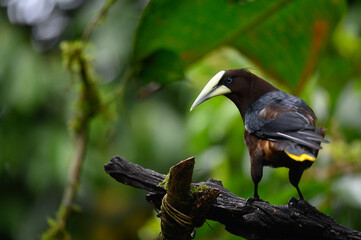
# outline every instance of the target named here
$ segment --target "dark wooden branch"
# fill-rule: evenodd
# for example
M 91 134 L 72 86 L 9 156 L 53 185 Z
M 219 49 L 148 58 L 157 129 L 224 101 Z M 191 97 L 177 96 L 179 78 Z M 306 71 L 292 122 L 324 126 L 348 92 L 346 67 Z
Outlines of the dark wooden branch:
M 167 187 L 167 195 L 165 198 L 168 204 L 176 209 L 190 218 L 191 209 L 191 205 L 190 186 L 192 179 L 194 164 L 194 158 L 190 158 L 179 163 L 171 168 L 169 175 L 168 182 L 166 183 Z M 161 230 L 162 228 L 161 237 L 163 239 L 189 240 L 194 228 L 192 225 L 192 222 L 184 226 L 178 223 L 165 211 L 161 211 L 159 215 L 162 221 L 161 224 Z
M 207 219 L 217 221 L 222 223 L 230 233 L 250 239 L 356 239 L 361 240 L 361 232 L 350 229 L 339 224 L 331 217 L 320 212 L 306 201 L 299 201 L 295 199 L 291 199 L 287 205 L 272 205 L 267 202 L 256 201 L 250 202 L 235 195 L 222 186 L 220 181 L 210 179 L 206 182 L 192 184 L 196 187 L 203 185 L 220 190 L 220 195 L 209 209 L 206 215 Z M 165 177 L 164 175 L 149 169 L 145 169 L 138 165 L 127 162 L 118 156 L 112 158 L 110 163 L 104 165 L 105 171 L 111 176 L 119 182 L 138 188 L 144 189 L 150 192 L 147 196 L 147 200 L 151 202 L 157 209 L 160 209 L 162 199 L 166 192 L 166 190 L 158 184 L 163 181 Z

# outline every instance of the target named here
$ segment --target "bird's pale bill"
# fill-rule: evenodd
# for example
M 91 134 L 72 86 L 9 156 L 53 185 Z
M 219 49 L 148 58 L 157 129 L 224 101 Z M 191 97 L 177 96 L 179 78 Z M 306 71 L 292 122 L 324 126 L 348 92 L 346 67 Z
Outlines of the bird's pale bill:
M 199 105 L 203 102 L 213 97 L 226 94 L 231 93 L 230 89 L 223 85 L 219 85 L 219 82 L 223 76 L 225 72 L 226 71 L 220 71 L 208 82 L 199 95 L 196 99 L 191 107 L 190 111 L 192 111 L 195 107 Z

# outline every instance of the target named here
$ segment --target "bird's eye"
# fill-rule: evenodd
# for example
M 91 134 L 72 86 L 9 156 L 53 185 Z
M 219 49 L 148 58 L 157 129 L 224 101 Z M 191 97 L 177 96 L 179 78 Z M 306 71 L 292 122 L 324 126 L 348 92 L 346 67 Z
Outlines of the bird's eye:
M 232 83 L 232 78 L 228 78 L 226 81 L 226 84 L 228 84 Z

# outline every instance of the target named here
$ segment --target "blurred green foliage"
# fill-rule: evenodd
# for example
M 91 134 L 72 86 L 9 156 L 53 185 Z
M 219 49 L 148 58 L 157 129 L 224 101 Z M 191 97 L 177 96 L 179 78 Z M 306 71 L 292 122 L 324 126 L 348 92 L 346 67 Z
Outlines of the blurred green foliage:
M 361 103 L 361 5 L 360 1 L 326 0 L 267 1 L 263 0 L 247 1 L 221 0 L 173 1 L 167 0 L 147 1 L 119 0 L 111 7 L 107 16 L 90 34 L 91 50 L 98 90 L 106 109 L 90 124 L 90 138 L 76 202 L 82 209 L 71 217 L 68 230 L 73 239 L 155 239 L 159 231 L 160 223 L 151 207 L 145 200 L 143 191 L 118 184 L 104 172 L 103 166 L 113 155 L 120 155 L 130 161 L 166 174 L 171 166 L 192 155 L 196 155 L 194 181 L 205 181 L 209 177 L 221 180 L 225 186 L 237 195 L 247 198 L 254 192 L 249 170 L 249 160 L 243 141 L 243 123 L 235 106 L 224 98 L 214 98 L 189 114 L 189 107 L 205 83 L 219 70 L 246 67 L 256 74 L 262 76 L 283 90 L 296 94 L 306 100 L 319 117 L 319 122 L 328 128 L 327 138 L 332 142 L 325 146 L 316 162 L 303 176 L 300 185 L 305 197 L 320 210 L 332 216 L 342 224 L 361 231 Z M 63 64 L 59 44 L 44 52 L 37 47 L 40 43 L 31 37 L 29 27 L 10 24 L 5 7 L 0 9 L 0 239 L 38 239 L 47 226 L 46 218 L 53 217 L 59 204 L 66 181 L 74 144 L 67 125 L 76 113 L 77 90 Z M 286 204 L 289 198 L 297 195 L 294 188 L 289 184 L 287 170 L 266 168 L 259 189 L 261 197 L 273 204 Z M 97 13 L 105 1 L 87 1 L 71 13 L 68 26 L 58 41 L 79 39 L 86 26 Z M 197 239 L 239 239 L 227 233 L 222 225 L 210 221 L 197 231 Z

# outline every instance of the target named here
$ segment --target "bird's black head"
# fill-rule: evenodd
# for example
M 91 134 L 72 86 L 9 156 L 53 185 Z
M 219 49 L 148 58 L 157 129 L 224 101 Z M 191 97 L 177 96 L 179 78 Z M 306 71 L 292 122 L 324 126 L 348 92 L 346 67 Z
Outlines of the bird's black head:
M 207 100 L 216 96 L 223 95 L 227 97 L 234 102 L 240 111 L 242 116 L 243 117 L 247 109 L 251 103 L 259 97 L 268 92 L 273 91 L 277 89 L 262 79 L 245 69 L 230 69 L 232 70 L 222 71 L 218 72 L 207 84 L 197 98 L 193 104 L 191 110 L 203 102 Z

